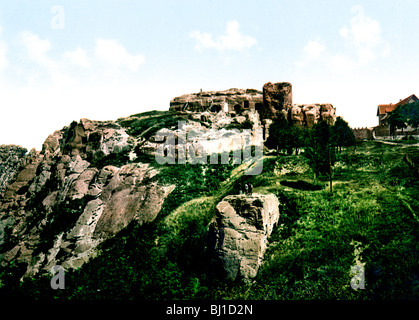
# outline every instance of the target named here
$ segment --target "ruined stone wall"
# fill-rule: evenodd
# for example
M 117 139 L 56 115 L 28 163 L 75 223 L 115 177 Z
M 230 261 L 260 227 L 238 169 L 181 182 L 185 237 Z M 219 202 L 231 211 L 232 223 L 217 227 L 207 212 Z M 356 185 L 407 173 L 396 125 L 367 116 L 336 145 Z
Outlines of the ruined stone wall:
M 297 126 L 310 128 L 319 121 L 325 121 L 332 126 L 336 120 L 336 110 L 332 104 L 307 104 L 297 105 L 292 103 L 292 85 L 287 82 L 273 83 L 268 82 L 263 87 L 263 97 L 264 105 L 261 114 L 261 119 L 273 119 L 277 117 L 281 114 L 289 121 L 293 124 Z
M 239 114 L 245 111 L 254 111 L 262 108 L 263 104 L 263 97 L 262 92 L 254 89 L 232 89 L 221 91 L 208 91 L 183 95 L 175 98 L 170 101 L 170 110 L 175 111 L 181 111 L 204 112 L 208 111 L 216 113 L 222 110 L 226 112 L 233 112 Z
M 292 85 L 287 82 L 282 82 L 274 83 L 268 82 L 263 87 L 263 92 L 253 89 L 231 89 L 223 91 L 208 91 L 197 93 L 182 95 L 171 100 L 170 105 L 170 111 L 210 112 L 217 113 L 222 110 L 229 113 L 233 116 L 241 114 L 246 111 L 257 111 L 261 120 L 276 119 L 281 113 L 288 121 L 297 126 L 310 128 L 319 121 L 323 120 L 332 126 L 336 119 L 336 108 L 331 104 L 313 104 L 293 105 L 292 96 Z
M 360 141 L 361 140 L 374 140 L 373 134 L 373 130 L 372 128 L 368 128 L 364 127 L 366 128 L 356 128 L 352 129 L 353 132 L 356 140 Z

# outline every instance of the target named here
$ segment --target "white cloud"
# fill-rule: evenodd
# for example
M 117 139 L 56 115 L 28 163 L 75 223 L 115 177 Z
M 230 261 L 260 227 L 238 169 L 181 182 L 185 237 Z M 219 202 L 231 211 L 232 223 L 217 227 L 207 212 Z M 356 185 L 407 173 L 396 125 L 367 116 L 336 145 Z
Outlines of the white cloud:
M 86 50 L 83 49 L 79 47 L 74 51 L 66 52 L 63 56 L 64 58 L 69 60 L 72 64 L 83 67 L 90 67 L 91 63 L 89 58 L 88 58 Z
M 325 53 L 326 47 L 319 42 L 317 41 L 309 41 L 303 49 L 303 56 L 301 60 L 297 61 L 297 66 L 302 67 L 303 67 L 315 60 L 319 59 L 321 56 L 324 51 Z
M 20 40 L 26 50 L 27 58 L 42 66 L 49 68 L 54 68 L 57 63 L 48 57 L 48 53 L 52 47 L 50 42 L 47 40 L 43 40 L 39 38 L 39 36 L 27 31 L 20 33 Z
M 144 55 L 140 54 L 134 55 L 131 54 L 126 51 L 125 47 L 120 44 L 115 40 L 101 39 L 96 40 L 95 56 L 101 60 L 106 62 L 115 67 L 125 67 L 129 70 L 133 72 L 138 70 L 139 66 L 144 63 L 145 59 Z
M 356 52 L 360 64 L 363 65 L 375 60 L 379 56 L 386 56 L 389 54 L 390 46 L 382 37 L 380 23 L 377 21 L 365 15 L 365 9 L 361 6 L 354 6 L 351 11 L 354 15 L 350 22 L 350 27 L 344 26 L 339 32 L 342 37 L 352 45 Z
M 102 39 L 97 39 L 94 43 L 93 48 L 89 49 L 78 47 L 76 49 L 67 51 L 58 56 L 52 56 L 53 47 L 50 41 L 46 39 L 42 39 L 37 35 L 26 30 L 19 35 L 19 43 L 23 49 L 21 57 L 26 61 L 23 67 L 16 64 L 15 68 L 20 69 L 23 76 L 22 80 L 34 84 L 42 81 L 46 81 L 52 84 L 59 83 L 75 83 L 86 80 L 87 75 L 90 81 L 101 81 L 108 76 L 112 76 L 112 81 L 117 81 L 118 78 L 128 76 L 132 73 L 136 72 L 140 66 L 144 63 L 145 59 L 144 55 L 140 54 L 132 54 L 127 51 L 125 47 L 116 40 Z M 75 70 L 73 66 L 78 66 L 87 70 L 87 74 L 80 70 Z M 0 42 L 0 70 L 2 61 L 2 47 Z
M 383 39 L 380 24 L 379 22 L 365 15 L 365 9 L 361 6 L 354 6 L 350 12 L 354 14 L 350 21 L 349 27 L 346 25 L 339 29 L 339 34 L 344 41 L 345 52 L 331 52 L 326 46 L 321 44 L 319 40 L 315 41 L 311 40 L 305 45 L 301 58 L 295 63 L 299 68 L 304 67 L 315 61 L 319 61 L 325 65 L 328 69 L 336 73 L 347 73 L 376 61 L 378 57 L 385 57 L 389 55 L 390 51 L 390 45 Z
M 156 102 L 156 91 L 153 97 L 150 89 L 144 81 L 134 73 L 144 62 L 144 55 L 130 52 L 116 40 L 100 39 L 94 39 L 90 47 L 76 47 L 59 51 L 52 41 L 29 31 L 19 33 L 15 54 L 18 55 L 17 64 L 6 60 L 7 45 L 3 41 L 0 33 L 0 69 L 6 66 L 12 68 L 12 81 L 2 75 L 0 77 L 0 105 L 8 107 L 2 109 L 2 114 L 0 118 L 0 143 L 14 143 L 21 144 L 28 148 L 35 147 L 39 150 L 43 141 L 49 134 L 74 120 L 84 117 L 100 120 L 114 119 L 124 114 L 128 115 L 141 111 L 141 102 L 149 96 Z
M 213 35 L 209 33 L 202 33 L 199 31 L 193 31 L 189 36 L 197 40 L 196 49 L 200 50 L 208 48 L 209 49 L 215 49 L 221 52 L 229 50 L 236 51 L 242 51 L 251 47 L 255 45 L 257 41 L 254 37 L 246 35 L 241 34 L 239 30 L 240 26 L 237 21 L 231 21 L 227 23 L 225 34 L 217 36 L 213 40 Z

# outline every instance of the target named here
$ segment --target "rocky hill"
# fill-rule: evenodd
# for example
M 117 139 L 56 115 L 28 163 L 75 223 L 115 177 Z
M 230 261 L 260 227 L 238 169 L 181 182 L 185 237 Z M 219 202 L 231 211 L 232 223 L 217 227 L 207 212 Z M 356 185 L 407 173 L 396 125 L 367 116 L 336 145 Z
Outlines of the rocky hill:
M 97 255 L 97 248 L 101 243 L 114 236 L 134 221 L 138 225 L 155 220 L 167 196 L 178 186 L 159 181 L 160 169 L 155 165 L 156 151 L 168 141 L 155 138 L 158 132 L 170 132 L 176 140 L 176 147 L 183 145 L 189 161 L 191 150 L 204 150 L 207 155 L 243 149 L 244 144 L 263 144 L 262 136 L 255 137 L 255 133 L 261 126 L 256 113 L 248 112 L 234 119 L 224 112 L 203 114 L 169 112 L 150 112 L 119 119 L 115 121 L 95 121 L 83 119 L 49 135 L 43 144 L 41 151 L 29 151 L 17 146 L 0 146 L 0 266 L 7 267 L 10 263 L 19 264 L 23 271 L 22 278 L 31 277 L 40 272 L 49 272 L 54 265 L 60 265 L 66 269 L 79 267 Z M 246 127 L 249 131 L 238 130 Z
M 336 110 L 329 104 L 296 106 L 291 103 L 291 88 L 287 83 L 266 84 L 262 92 L 247 90 L 229 90 L 218 96 L 227 99 L 232 91 L 262 99 L 262 109 L 249 101 L 249 108 L 231 111 L 204 108 L 146 112 L 110 121 L 79 120 L 47 136 L 41 151 L 29 151 L 17 146 L 0 146 L 0 295 L 14 298 L 106 300 L 183 299 L 361 299 L 418 298 L 417 272 L 419 229 L 418 210 L 417 145 L 380 143 L 373 141 L 359 142 L 356 147 L 345 147 L 337 154 L 333 170 L 333 194 L 327 189 L 328 179 L 313 182 L 313 173 L 304 154 L 292 155 L 265 150 L 263 157 L 256 156 L 265 139 L 269 123 L 282 113 L 296 125 L 308 128 L 321 119 L 333 124 Z M 58 264 L 65 269 L 65 290 L 53 290 L 50 285 L 51 269 Z M 353 265 L 365 268 L 366 290 L 354 290 L 351 286 Z M 243 188 L 246 182 L 253 184 L 253 193 L 247 194 Z M 252 151 L 247 159 L 244 152 L 249 146 Z M 234 162 L 234 153 L 240 154 L 240 161 Z
M 3 146 L 0 185 L 7 186 L 0 201 L 1 239 L 1 262 L 3 266 L 12 262 L 23 263 L 27 266 L 24 276 L 31 276 L 42 270 L 48 270 L 55 265 L 61 265 L 65 268 L 77 268 L 94 255 L 97 245 L 116 234 L 134 220 L 140 224 L 154 219 L 167 195 L 173 190 L 174 186 L 163 185 L 157 180 L 158 171 L 146 163 L 130 162 L 129 157 L 135 141 L 117 121 L 100 122 L 83 119 L 52 134 L 46 139 L 40 152 L 33 150 L 25 155 L 21 147 Z M 3 152 L 8 152 L 7 158 Z

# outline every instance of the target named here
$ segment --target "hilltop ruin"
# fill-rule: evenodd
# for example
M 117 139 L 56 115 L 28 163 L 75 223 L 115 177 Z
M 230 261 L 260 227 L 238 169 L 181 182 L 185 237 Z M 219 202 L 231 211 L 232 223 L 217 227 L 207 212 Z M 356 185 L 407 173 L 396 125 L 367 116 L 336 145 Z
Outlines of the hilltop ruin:
M 263 87 L 263 91 L 252 89 L 240 89 L 234 88 L 221 91 L 202 91 L 198 93 L 187 94 L 173 98 L 170 102 L 170 111 L 201 113 L 208 112 L 212 114 L 222 112 L 233 117 L 245 114 L 247 112 L 257 112 L 262 123 L 269 123 L 276 118 L 279 114 L 283 114 L 286 119 L 297 126 L 310 128 L 319 121 L 323 120 L 330 124 L 334 124 L 336 117 L 336 108 L 331 104 L 301 104 L 303 105 L 292 104 L 292 87 L 291 83 L 285 82 L 274 83 L 268 82 Z

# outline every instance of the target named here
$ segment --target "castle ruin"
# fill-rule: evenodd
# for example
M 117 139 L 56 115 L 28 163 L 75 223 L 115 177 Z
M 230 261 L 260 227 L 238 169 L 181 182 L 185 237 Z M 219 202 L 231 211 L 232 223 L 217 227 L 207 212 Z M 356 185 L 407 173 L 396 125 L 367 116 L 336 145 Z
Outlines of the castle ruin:
M 306 104 L 300 105 L 292 104 L 292 87 L 291 83 L 285 82 L 274 83 L 268 82 L 263 87 L 263 91 L 252 89 L 240 89 L 234 88 L 221 91 L 202 91 L 198 93 L 187 94 L 173 98 L 170 102 L 170 110 L 181 112 L 205 112 L 216 113 L 223 112 L 233 117 L 241 115 L 247 112 L 257 112 L 262 122 L 268 124 L 281 114 L 294 125 L 302 127 L 310 128 L 319 121 L 323 120 L 332 125 L 336 119 L 336 108 L 331 104 Z

